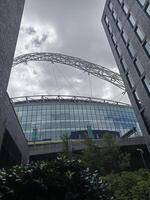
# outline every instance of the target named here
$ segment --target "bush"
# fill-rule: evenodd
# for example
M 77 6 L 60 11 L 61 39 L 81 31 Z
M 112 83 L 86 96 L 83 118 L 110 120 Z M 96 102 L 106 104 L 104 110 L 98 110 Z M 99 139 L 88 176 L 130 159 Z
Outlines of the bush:
M 135 172 L 123 172 L 118 174 L 114 174 L 108 175 L 105 177 L 103 177 L 103 180 L 107 182 L 105 183 L 109 183 L 109 192 L 113 195 L 115 200 L 150 200 L 150 171 L 145 169 L 141 169 Z
M 45 200 L 49 199 L 56 200 L 58 199 L 65 200 L 109 200 L 113 199 L 110 194 L 107 188 L 107 184 L 103 182 L 96 170 L 93 174 L 89 169 L 84 168 L 81 161 L 77 160 L 68 160 L 63 158 L 59 158 L 51 162 L 39 162 L 33 163 L 29 165 L 23 166 L 16 166 L 11 169 L 6 170 L 2 169 L 0 172 L 0 199 L 5 200 Z
M 103 138 L 103 147 L 99 148 L 100 147 L 96 146 L 94 142 L 90 139 L 85 140 L 85 144 L 87 145 L 87 148 L 82 152 L 81 159 L 86 167 L 89 167 L 94 170 L 99 170 L 99 171 L 101 175 L 105 175 L 109 174 L 113 172 L 118 172 L 129 169 L 130 163 L 130 154 L 126 153 L 122 153 L 119 146 L 114 138 L 109 134 L 105 134 Z

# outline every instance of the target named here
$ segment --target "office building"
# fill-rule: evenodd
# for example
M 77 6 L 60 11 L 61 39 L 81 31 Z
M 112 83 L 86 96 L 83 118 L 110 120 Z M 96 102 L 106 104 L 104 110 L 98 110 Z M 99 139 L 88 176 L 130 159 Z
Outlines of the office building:
M 121 75 L 125 85 L 126 90 L 128 94 L 136 115 L 138 121 L 146 142 L 150 151 L 150 0 L 107 0 L 105 6 L 102 18 L 102 22 L 110 45 L 117 64 Z
M 27 143 L 17 117 L 6 90 L 7 90 L 7 87 L 11 70 L 15 50 L 19 29 L 22 15 L 24 4 L 24 0 L 0 0 L 0 167 L 10 166 L 17 164 L 26 163 L 28 159 L 28 148 Z

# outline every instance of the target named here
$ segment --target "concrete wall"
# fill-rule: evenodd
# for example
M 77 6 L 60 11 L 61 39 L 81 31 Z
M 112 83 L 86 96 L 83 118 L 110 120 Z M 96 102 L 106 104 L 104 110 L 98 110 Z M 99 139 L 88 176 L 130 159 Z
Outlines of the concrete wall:
M 64 149 L 63 144 L 62 142 L 55 143 L 49 142 L 50 143 L 36 144 L 29 144 L 29 156 L 41 155 L 53 153 L 63 152 Z M 135 138 L 117 139 L 118 144 L 121 146 L 126 146 L 141 145 L 145 144 L 144 138 L 142 137 L 137 137 Z M 86 148 L 85 141 L 83 140 L 70 140 L 69 145 L 70 152 L 71 151 L 75 151 L 82 150 Z M 94 141 L 97 146 L 101 147 L 105 144 L 103 144 L 103 140 L 95 139 Z
M 27 141 L 24 135 L 23 131 L 19 122 L 16 114 L 13 107 L 7 94 L 3 97 L 3 98 L 0 103 L 1 112 L 2 114 L 0 120 L 1 133 L 3 133 L 3 137 L 6 129 L 9 133 L 12 139 L 15 143 L 22 156 L 21 157 L 21 163 L 25 164 L 26 163 L 28 162 L 28 148 Z M 1 140 L 2 142 L 4 141 L 2 140 Z

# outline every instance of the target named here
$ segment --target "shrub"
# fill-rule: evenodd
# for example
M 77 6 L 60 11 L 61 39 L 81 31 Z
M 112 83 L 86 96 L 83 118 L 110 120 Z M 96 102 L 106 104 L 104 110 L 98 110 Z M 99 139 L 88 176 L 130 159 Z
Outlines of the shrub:
M 29 199 L 36 200 L 45 200 L 50 199 L 55 200 L 59 199 L 64 200 L 109 200 L 113 199 L 110 194 L 107 188 L 107 184 L 103 182 L 99 176 L 98 171 L 92 172 L 88 169 L 84 168 L 81 161 L 77 160 L 68 160 L 60 157 L 53 161 L 49 162 L 39 162 L 33 163 L 29 165 L 23 166 L 16 166 L 11 169 L 6 170 L 2 169 L 0 172 L 0 199 L 5 200 L 31 200 Z
M 105 177 L 103 177 L 103 180 L 107 182 L 105 183 L 109 183 L 109 192 L 113 195 L 115 200 L 150 200 L 150 171 L 145 169 L 140 169 L 140 170 L 133 172 L 123 172 L 118 174 L 114 174 L 108 175 Z

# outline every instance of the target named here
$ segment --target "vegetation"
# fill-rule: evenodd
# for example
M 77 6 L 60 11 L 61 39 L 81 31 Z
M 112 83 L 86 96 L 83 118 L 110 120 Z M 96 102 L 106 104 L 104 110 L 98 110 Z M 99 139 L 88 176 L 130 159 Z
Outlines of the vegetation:
M 103 147 L 101 148 L 95 145 L 90 138 L 85 141 L 87 148 L 82 152 L 81 159 L 73 159 L 69 147 L 69 139 L 67 135 L 63 135 L 62 139 L 64 147 L 64 153 L 60 156 L 48 162 L 35 162 L 25 166 L 15 166 L 10 169 L 0 169 L 0 200 L 46 200 L 50 199 L 55 200 L 150 200 L 150 171 L 147 169 L 142 169 L 132 172 L 122 171 L 129 168 L 130 162 L 130 155 L 121 152 L 121 151 L 115 140 L 111 135 L 106 134 L 103 139 Z
M 140 169 L 140 170 L 133 172 L 123 172 L 116 174 L 107 175 L 106 177 L 103 177 L 103 180 L 107 182 L 105 183 L 109 183 L 109 188 L 110 192 L 114 197 L 115 200 L 150 200 L 150 171 L 145 169 Z
M 11 169 L 6 170 L 2 169 L 0 172 L 0 199 L 5 200 L 46 200 L 50 199 L 55 200 L 100 200 L 109 200 L 113 199 L 110 194 L 106 183 L 104 183 L 97 172 L 92 172 L 84 167 L 83 166 L 81 161 L 77 160 L 71 160 L 65 159 L 60 157 L 52 162 L 41 162 L 33 163 L 29 165 L 25 166 L 16 166 Z
M 120 148 L 116 142 L 116 140 L 109 134 L 105 134 L 103 140 L 103 148 L 100 148 L 94 144 L 94 143 L 91 139 L 87 139 L 86 141 L 87 149 L 84 150 L 82 154 L 81 159 L 87 168 L 88 167 L 89 167 L 94 170 L 98 170 L 102 175 L 105 175 L 114 172 L 118 172 L 129 168 L 130 164 L 130 155 L 126 153 L 122 153 L 120 149 Z
M 63 149 L 63 154 L 66 158 L 71 159 L 72 155 L 71 153 L 71 149 L 69 147 L 69 141 L 70 143 L 68 134 L 64 134 L 63 136 L 62 134 L 61 141 L 62 139 Z

